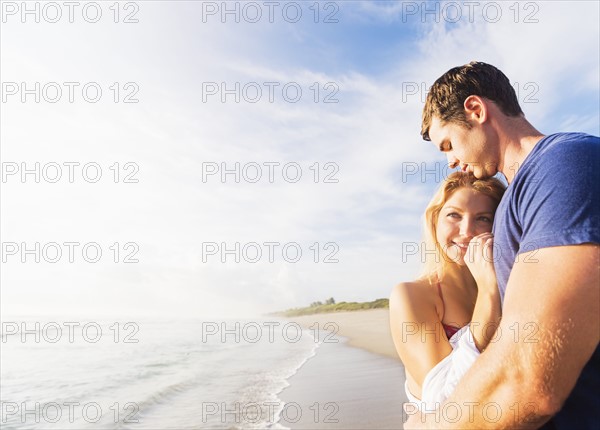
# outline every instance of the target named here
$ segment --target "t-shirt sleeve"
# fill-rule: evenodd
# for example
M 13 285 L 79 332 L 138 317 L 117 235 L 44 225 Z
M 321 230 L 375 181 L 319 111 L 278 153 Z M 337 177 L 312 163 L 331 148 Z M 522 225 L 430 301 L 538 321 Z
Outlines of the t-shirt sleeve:
M 522 236 L 518 253 L 524 253 L 540 248 L 588 243 L 600 243 L 600 138 L 582 135 L 575 135 L 579 137 L 555 143 L 528 166 L 520 186 L 521 199 L 518 210 L 522 228 Z

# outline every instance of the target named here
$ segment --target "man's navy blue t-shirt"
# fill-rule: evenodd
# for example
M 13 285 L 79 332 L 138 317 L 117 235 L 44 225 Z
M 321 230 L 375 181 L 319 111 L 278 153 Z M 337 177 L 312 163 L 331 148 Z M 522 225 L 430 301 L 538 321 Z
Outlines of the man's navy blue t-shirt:
M 588 243 L 600 243 L 600 138 L 580 133 L 560 133 L 544 137 L 536 144 L 521 166 L 513 166 L 518 171 L 506 191 L 496 213 L 493 231 L 494 235 L 494 259 L 499 288 L 503 300 L 511 270 L 516 260 L 524 258 L 522 254 L 541 248 Z M 570 429 L 577 428 L 596 428 L 600 422 L 600 351 L 598 347 L 586 365 L 574 389 L 561 410 L 544 428 Z M 525 284 L 511 288 L 529 288 Z M 533 263 L 535 259 L 535 251 L 530 257 Z M 554 269 L 560 271 L 560 266 Z

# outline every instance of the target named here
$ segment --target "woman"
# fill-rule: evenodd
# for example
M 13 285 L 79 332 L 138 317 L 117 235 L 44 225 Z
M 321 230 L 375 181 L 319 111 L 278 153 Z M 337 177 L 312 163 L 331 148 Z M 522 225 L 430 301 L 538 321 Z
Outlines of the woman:
M 506 187 L 495 178 L 481 180 L 468 173 L 456 172 L 446 178 L 425 211 L 425 240 L 421 255 L 426 257 L 423 275 L 417 281 L 402 283 L 395 287 L 390 298 L 390 321 L 392 334 L 396 349 L 405 366 L 406 374 L 405 390 L 410 401 L 416 403 L 419 408 L 433 410 L 450 395 L 457 383 L 492 339 L 501 317 L 500 295 L 497 287 L 492 255 L 493 237 L 491 233 L 494 214 Z

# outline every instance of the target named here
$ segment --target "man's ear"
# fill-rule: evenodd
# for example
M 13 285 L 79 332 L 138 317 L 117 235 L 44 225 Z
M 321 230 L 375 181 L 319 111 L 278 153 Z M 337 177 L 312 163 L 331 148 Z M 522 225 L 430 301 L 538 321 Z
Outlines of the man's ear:
M 471 95 L 465 99 L 464 104 L 465 113 L 467 120 L 475 121 L 481 124 L 486 121 L 487 115 L 487 106 L 485 101 L 479 96 Z

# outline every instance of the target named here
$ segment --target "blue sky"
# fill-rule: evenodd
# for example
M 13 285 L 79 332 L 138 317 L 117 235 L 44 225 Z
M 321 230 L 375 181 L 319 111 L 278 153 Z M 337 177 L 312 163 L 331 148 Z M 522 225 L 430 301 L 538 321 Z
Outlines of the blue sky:
M 423 92 L 443 71 L 477 58 L 500 67 L 517 87 L 526 117 L 543 132 L 580 131 L 600 135 L 598 2 L 537 2 L 521 3 L 517 23 L 511 3 L 500 3 L 502 17 L 483 16 L 485 2 L 478 3 L 471 23 L 467 14 L 457 24 L 406 13 L 422 2 L 335 2 L 337 23 L 313 23 L 309 2 L 302 3 L 303 18 L 292 24 L 276 14 L 274 22 L 222 22 L 218 16 L 202 16 L 202 2 L 140 2 L 135 24 L 114 23 L 106 3 L 101 21 L 91 25 L 77 15 L 74 23 L 20 22 L 19 14 L 2 16 L 0 73 L 3 83 L 98 82 L 104 93 L 99 103 L 87 103 L 79 96 L 74 103 L 21 102 L 18 95 L 9 95 L 0 108 L 2 163 L 34 163 L 95 162 L 103 168 L 103 179 L 93 184 L 79 178 L 74 183 L 20 182 L 15 174 L 2 183 L 2 241 L 15 243 L 98 242 L 104 254 L 100 262 L 19 262 L 19 255 L 7 255 L 2 274 L 2 313 L 116 314 L 182 316 L 242 316 L 302 305 L 332 296 L 338 300 L 363 301 L 387 296 L 395 283 L 416 277 L 420 259 L 403 255 L 402 246 L 420 240 L 420 215 L 438 183 L 420 169 L 424 165 L 446 174 L 444 157 L 419 137 Z M 275 261 L 237 262 L 203 254 L 203 242 L 235 244 L 274 242 L 299 244 L 304 254 L 297 263 L 286 262 L 279 253 Z M 262 181 L 220 182 L 216 174 L 203 183 L 202 172 L 208 162 L 230 166 L 257 163 L 264 168 Z M 203 95 L 207 82 L 232 88 L 251 84 L 260 87 L 264 96 L 256 103 Z M 287 182 L 279 169 L 272 184 L 264 163 L 295 163 L 302 168 L 302 178 L 296 183 Z M 127 82 L 137 85 L 138 104 L 113 103 L 110 84 L 120 82 L 120 99 L 132 91 Z M 132 250 L 123 244 L 136 243 L 138 264 L 113 263 L 112 243 L 120 243 L 120 260 Z M 288 83 L 301 88 L 303 97 L 296 103 L 285 101 L 280 90 Z M 136 163 L 138 183 L 123 183 L 126 162 Z M 110 168 L 118 161 L 122 180 L 115 184 Z M 268 101 L 266 82 L 277 84 L 273 103 Z M 438 5 L 440 11 L 465 3 L 447 2 Z M 417 175 L 403 175 L 410 166 L 418 166 Z M 314 242 L 319 243 L 318 263 L 314 263 Z M 322 262 L 333 252 L 339 263 Z M 328 93 L 338 103 L 322 103 Z M 327 173 L 339 182 L 324 183 Z M 317 161 L 320 181 L 313 182 Z M 327 2 L 320 2 L 322 20 Z M 407 88 L 420 88 L 417 94 L 406 92 Z M 319 103 L 312 100 L 318 87 Z M 527 15 L 539 22 L 524 22 Z

